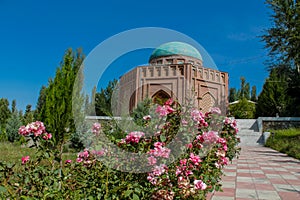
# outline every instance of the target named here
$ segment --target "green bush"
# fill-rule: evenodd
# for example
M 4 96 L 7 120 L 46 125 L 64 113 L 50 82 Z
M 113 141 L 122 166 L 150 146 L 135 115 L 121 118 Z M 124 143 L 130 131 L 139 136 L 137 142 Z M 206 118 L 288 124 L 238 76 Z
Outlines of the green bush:
M 220 109 L 215 108 L 210 112 L 205 114 L 194 108 L 180 106 L 177 102 L 167 101 L 163 106 L 159 105 L 151 115 L 143 118 L 144 122 L 141 131 L 122 130 L 117 126 L 108 126 L 95 123 L 85 135 L 84 141 L 86 149 L 78 153 L 77 158 L 65 159 L 63 155 L 63 147 L 66 141 L 57 146 L 53 141 L 52 134 L 48 133 L 43 123 L 38 121 L 19 128 L 19 134 L 33 140 L 35 149 L 34 155 L 19 153 L 17 155 L 23 157 L 12 165 L 0 160 L 0 199 L 138 199 L 205 199 L 209 192 L 221 190 L 221 178 L 223 174 L 223 167 L 239 154 L 236 121 L 220 116 Z M 14 166 L 20 166 L 18 170 Z M 106 144 L 111 142 L 115 145 Z M 108 137 L 111 141 L 104 139 Z
M 269 147 L 276 150 L 298 159 L 300 159 L 300 129 L 296 129 L 293 128 L 289 129 L 281 130 L 277 130 L 269 131 L 272 133 L 270 137 L 268 139 L 265 146 Z
M 255 116 L 255 103 L 251 102 L 250 102 L 245 98 L 241 99 L 240 99 L 238 103 L 234 104 L 231 104 L 229 107 L 230 116 L 234 117 L 237 119 L 253 119 Z

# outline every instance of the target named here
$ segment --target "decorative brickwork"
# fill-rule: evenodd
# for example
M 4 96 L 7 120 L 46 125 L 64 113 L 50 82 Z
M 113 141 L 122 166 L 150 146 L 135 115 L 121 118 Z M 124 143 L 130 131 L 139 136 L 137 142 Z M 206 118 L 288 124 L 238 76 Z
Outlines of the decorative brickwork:
M 178 52 L 188 52 L 183 55 L 173 54 L 163 49 L 165 51 L 159 51 L 155 50 L 151 56 L 149 62 L 150 64 L 146 66 L 139 66 L 130 71 L 122 76 L 120 80 L 119 95 L 119 103 L 116 109 L 119 115 L 124 112 L 129 113 L 135 106 L 136 108 L 138 102 L 146 98 L 152 98 L 155 102 L 159 95 L 163 95 L 163 97 L 170 97 L 177 100 L 183 105 L 188 98 L 193 98 L 196 106 L 204 111 L 208 111 L 213 106 L 219 106 L 225 112 L 228 103 L 227 99 L 228 93 L 228 73 L 219 71 L 214 69 L 206 68 L 202 65 L 202 58 L 199 52 L 192 52 L 197 50 L 184 43 L 183 48 L 191 48 L 186 50 L 178 50 L 175 48 L 180 48 L 181 43 L 175 45 L 174 49 L 174 42 L 172 44 L 163 46 Z M 191 56 L 188 55 L 189 52 Z

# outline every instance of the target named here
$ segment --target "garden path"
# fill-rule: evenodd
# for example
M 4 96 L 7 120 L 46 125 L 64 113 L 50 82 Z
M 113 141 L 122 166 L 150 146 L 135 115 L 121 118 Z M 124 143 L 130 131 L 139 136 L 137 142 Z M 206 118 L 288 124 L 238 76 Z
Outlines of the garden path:
M 222 179 L 223 188 L 223 192 L 216 192 L 207 197 L 207 199 L 214 200 L 242 200 L 246 199 L 275 200 L 300 200 L 300 161 L 290 157 L 285 154 L 275 151 L 275 150 L 258 145 L 256 146 L 242 146 L 241 154 L 240 154 L 239 159 L 234 159 L 232 163 L 225 167 L 225 175 Z

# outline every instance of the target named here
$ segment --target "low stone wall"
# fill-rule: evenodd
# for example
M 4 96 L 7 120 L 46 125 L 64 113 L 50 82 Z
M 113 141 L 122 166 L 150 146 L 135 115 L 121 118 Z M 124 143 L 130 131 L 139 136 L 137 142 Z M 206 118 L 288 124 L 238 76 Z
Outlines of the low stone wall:
M 262 133 L 268 131 L 272 129 L 279 129 L 296 128 L 300 128 L 300 117 L 260 117 L 257 119 L 257 123 L 259 131 L 260 132 Z

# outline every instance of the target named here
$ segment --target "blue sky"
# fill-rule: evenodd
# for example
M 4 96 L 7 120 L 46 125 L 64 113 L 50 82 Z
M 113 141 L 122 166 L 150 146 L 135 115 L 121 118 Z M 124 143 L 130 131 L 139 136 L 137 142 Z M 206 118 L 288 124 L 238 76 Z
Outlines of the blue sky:
M 256 85 L 259 93 L 261 91 L 264 81 L 268 74 L 263 62 L 267 59 L 266 55 L 267 51 L 263 49 L 263 44 L 258 36 L 263 34 L 265 29 L 271 26 L 269 18 L 270 11 L 262 0 L 235 0 L 227 1 L 219 0 L 211 1 L 207 0 L 163 1 L 126 1 L 122 0 L 103 1 L 99 0 L 91 1 L 64 0 L 38 1 L 29 0 L 25 1 L 7 0 L 0 0 L 0 57 L 1 61 L 0 68 L 0 98 L 16 99 L 18 108 L 24 110 L 26 105 L 30 104 L 35 107 L 41 86 L 47 84 L 49 78 L 54 76 L 66 49 L 70 47 L 74 49 L 81 47 L 87 56 L 99 43 L 114 35 L 127 30 L 143 27 L 160 27 L 175 30 L 187 35 L 203 46 L 213 59 L 219 70 L 228 72 L 230 76 L 230 87 L 239 87 L 240 77 L 244 76 L 251 85 Z M 123 65 L 131 67 L 141 64 L 147 63 L 151 50 L 131 55 L 122 60 Z M 118 78 L 120 76 L 112 70 L 106 72 L 106 79 Z M 133 60 L 134 56 L 139 57 Z M 113 67 L 117 67 L 116 63 Z

